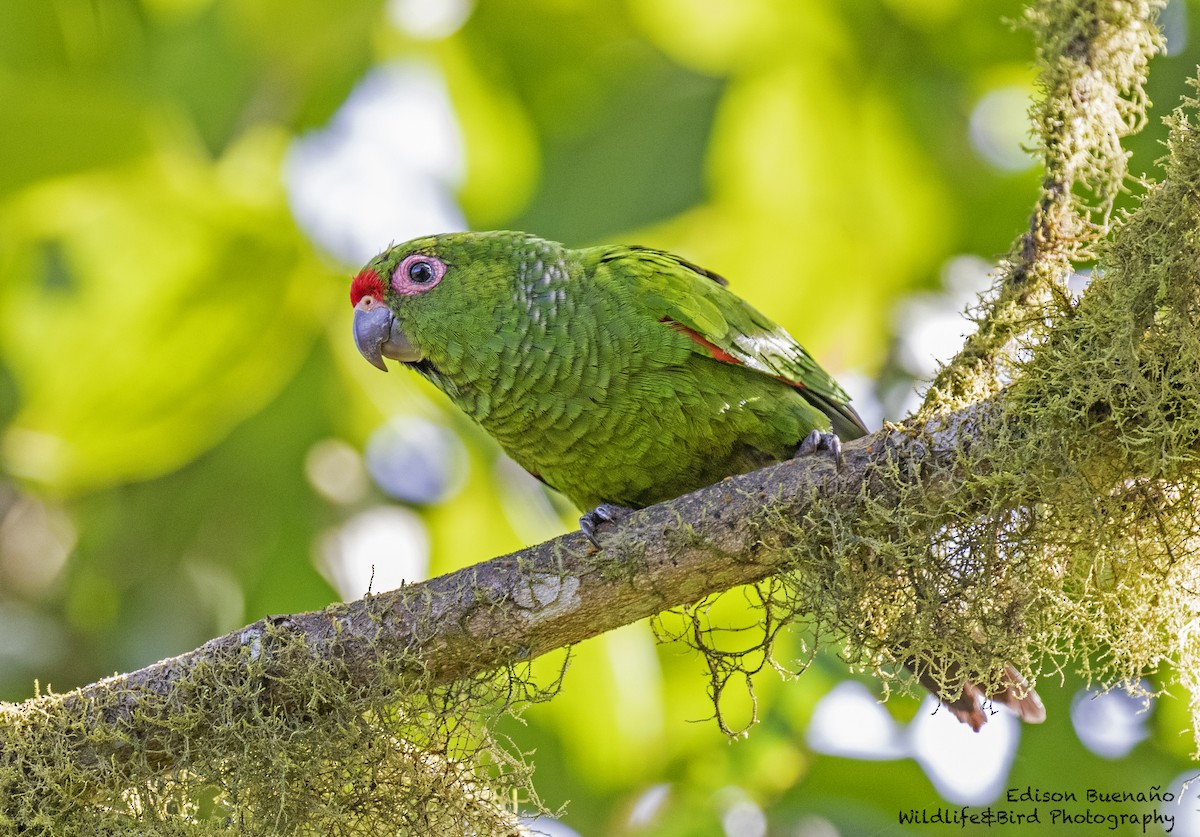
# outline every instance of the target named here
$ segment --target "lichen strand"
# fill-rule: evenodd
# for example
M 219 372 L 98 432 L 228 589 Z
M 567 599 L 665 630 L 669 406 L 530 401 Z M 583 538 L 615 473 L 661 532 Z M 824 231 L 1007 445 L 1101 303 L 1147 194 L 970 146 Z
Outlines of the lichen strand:
M 301 634 L 281 632 L 246 643 L 238 654 L 214 654 L 203 664 L 190 667 L 162 699 L 149 690 L 131 690 L 115 677 L 99 699 L 81 703 L 74 694 L 48 695 L 17 705 L 0 705 L 0 832 L 34 835 L 268 835 L 525 834 L 513 809 L 542 810 L 531 789 L 530 769 L 515 748 L 492 731 L 501 715 L 544 696 L 518 668 L 429 689 L 409 682 L 402 694 L 394 691 L 396 677 L 370 678 L 375 687 L 353 686 L 335 662 L 337 653 L 313 654 Z M 412 671 L 411 661 L 385 657 L 378 664 L 389 672 Z M 113 723 L 135 704 L 134 717 Z
M 1091 247 L 1105 235 L 1114 200 L 1126 181 L 1128 152 L 1121 147 L 1121 138 L 1137 133 L 1144 126 L 1148 102 L 1144 88 L 1149 61 L 1162 47 L 1164 41 L 1154 22 L 1165 0 L 1038 0 L 1027 9 L 1023 23 L 1033 33 L 1039 69 L 1038 85 L 1042 93 L 1031 109 L 1034 138 L 1045 170 L 1043 202 L 1062 203 L 1064 210 L 1083 210 L 1080 222 L 1070 222 L 1059 234 L 1076 234 L 1063 242 L 1079 256 L 1091 257 Z M 1061 201 L 1063 189 L 1076 192 L 1073 206 Z
M 789 519 L 766 505 L 758 525 L 788 544 L 791 571 L 759 589 L 767 617 L 757 650 L 740 635 L 736 654 L 721 646 L 716 632 L 691 631 L 709 661 L 716 692 L 763 667 L 756 651 L 771 652 L 781 624 L 790 624 L 811 637 L 828 637 L 848 662 L 893 684 L 913 685 L 905 664 L 915 663 L 954 696 L 967 678 L 990 689 L 999 685 L 1005 661 L 1032 677 L 1072 667 L 1100 686 L 1140 689 L 1145 676 L 1175 676 L 1191 693 L 1196 739 L 1200 745 L 1200 277 L 1200 136 L 1193 119 L 1200 102 L 1191 99 L 1172 118 L 1165 181 L 1149 189 L 1141 207 L 1124 219 L 1100 253 L 1102 268 L 1078 305 L 1062 309 L 1044 340 L 1026 347 L 1012 386 L 971 413 L 975 433 L 946 432 L 937 418 L 907 423 L 903 454 L 870 472 L 857 496 L 833 491 L 813 505 L 804 520 Z
M 1144 88 L 1149 60 L 1164 43 L 1153 21 L 1166 0 L 1038 0 L 1027 9 L 1022 23 L 1031 31 L 1037 51 L 1040 95 L 1030 110 L 1034 147 L 1043 163 L 1042 192 L 1027 229 L 998 267 L 992 289 L 969 314 L 978 326 L 961 353 L 936 376 L 929 389 L 922 414 L 930 415 L 993 395 L 1011 378 L 1015 349 L 1040 339 L 1057 310 L 1064 304 L 1064 287 L 1072 265 L 1093 258 L 1095 247 L 1109 232 L 1114 198 L 1126 186 L 1128 153 L 1121 147 L 1121 139 L 1142 129 L 1148 104 Z
M 1030 14 L 1042 35 L 1046 101 L 1035 115 L 1047 163 L 1047 190 L 1033 226 L 998 293 L 1003 305 L 986 309 L 962 380 L 931 398 L 933 408 L 881 443 L 904 448 L 869 473 L 858 490 L 833 491 L 812 503 L 803 519 L 787 517 L 767 497 L 759 517 L 740 524 L 762 534 L 762 551 L 787 553 L 786 573 L 725 596 L 736 604 L 726 632 L 714 630 L 712 600 L 690 609 L 677 630 L 705 651 L 718 708 L 727 685 L 747 682 L 768 664 L 784 625 L 840 650 L 851 664 L 893 683 L 912 683 L 903 664 L 915 664 L 954 693 L 966 678 L 995 687 L 1005 660 L 1033 676 L 1070 664 L 1104 685 L 1136 683 L 1149 671 L 1172 671 L 1191 691 L 1200 736 L 1200 312 L 1200 138 L 1184 112 L 1173 117 L 1167 174 L 1100 252 L 1103 270 L 1077 306 L 1049 291 L 1066 262 L 1094 244 L 1124 176 L 1124 157 L 1114 139 L 1141 123 L 1140 80 L 1156 37 L 1144 24 L 1156 3 L 1040 2 Z M 494 733 L 498 718 L 548 694 L 515 667 L 434 687 L 416 651 L 379 650 L 380 676 L 348 678 L 338 648 L 309 649 L 301 634 L 267 630 L 238 649 L 177 670 L 170 689 L 141 689 L 115 677 L 89 699 L 56 694 L 0 709 L 0 831 L 28 834 L 516 834 L 515 804 L 537 808 L 524 759 Z M 977 433 L 940 433 L 941 406 L 978 400 Z M 1077 186 L 1095 196 L 1071 217 L 1052 214 L 1072 202 Z M 996 372 L 1010 372 L 1014 384 L 1001 393 Z
M 1046 431 L 1042 446 L 1076 476 L 1056 492 L 1054 512 L 1070 522 L 1077 549 L 1058 544 L 1066 586 L 1051 602 L 1050 615 L 1079 626 L 1080 652 L 1091 653 L 1108 679 L 1134 681 L 1160 661 L 1171 660 L 1193 696 L 1193 710 L 1200 709 L 1200 649 L 1193 638 L 1193 624 L 1200 611 L 1200 474 L 1197 469 L 1200 441 L 1197 407 L 1200 402 L 1200 192 L 1200 140 L 1193 121 L 1200 102 L 1192 98 L 1168 120 L 1171 128 L 1165 180 L 1154 188 L 1101 253 L 1104 270 L 1075 311 L 1058 324 L 1049 343 L 1031 362 L 1025 376 L 1013 387 L 1012 410 L 1025 411 Z

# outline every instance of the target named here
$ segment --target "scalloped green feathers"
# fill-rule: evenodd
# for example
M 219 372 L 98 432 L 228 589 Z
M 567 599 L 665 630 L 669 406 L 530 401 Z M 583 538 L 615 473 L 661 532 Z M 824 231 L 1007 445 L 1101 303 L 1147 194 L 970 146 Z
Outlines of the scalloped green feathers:
M 573 250 L 519 232 L 446 234 L 417 240 L 388 249 L 363 269 L 381 276 L 383 300 L 394 319 L 389 341 L 421 356 L 405 364 L 426 376 L 487 430 L 518 463 L 586 510 L 602 502 L 640 508 L 792 456 L 800 442 L 814 429 L 853 439 L 867 432 L 845 393 L 787 332 L 728 290 L 722 278 L 666 252 L 630 247 L 601 247 Z M 351 300 L 360 308 L 365 280 Z M 423 288 L 436 273 L 436 286 Z M 429 259 L 433 267 L 414 269 Z
M 726 279 L 674 255 L 662 251 L 633 247 L 598 247 L 585 251 L 585 258 L 599 256 L 597 271 L 612 270 L 616 281 L 634 281 L 642 290 L 647 308 L 662 311 L 662 319 L 679 324 L 711 356 L 726 362 L 737 363 L 801 389 L 806 398 L 826 414 L 839 438 L 852 439 L 868 432 L 857 413 L 849 406 L 849 396 L 783 328 L 775 323 L 728 290 Z

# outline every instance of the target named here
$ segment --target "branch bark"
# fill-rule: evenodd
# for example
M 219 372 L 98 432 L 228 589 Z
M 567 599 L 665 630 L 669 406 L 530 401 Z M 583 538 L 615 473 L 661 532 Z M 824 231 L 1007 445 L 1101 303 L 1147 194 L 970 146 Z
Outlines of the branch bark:
M 1027 410 L 1054 395 L 1054 374 L 1049 374 L 1014 403 L 1014 392 L 976 386 L 982 369 L 1026 326 L 1037 301 L 1050 292 L 1035 292 L 1030 275 L 1041 273 L 1044 288 L 1056 279 L 1074 251 L 1060 248 L 1078 233 L 1059 218 L 1080 178 L 1077 167 L 1048 172 L 1041 205 L 1011 267 L 1009 288 L 989 316 L 999 327 L 982 330 L 954 368 L 939 377 L 947 395 L 920 416 L 845 446 L 845 463 L 839 470 L 826 457 L 789 461 L 633 514 L 601 535 L 602 551 L 575 533 L 419 584 L 314 612 L 265 618 L 202 648 L 62 695 L 46 695 L 0 709 L 0 766 L 10 768 L 9 776 L 37 776 L 39 766 L 24 757 L 33 749 L 85 788 L 88 782 L 128 782 L 117 766 L 134 761 L 163 773 L 184 765 L 194 744 L 217 722 L 211 712 L 239 709 L 214 698 L 232 692 L 249 701 L 242 715 L 251 724 L 258 712 L 304 715 L 338 711 L 292 668 L 320 668 L 345 684 L 349 694 L 420 690 L 479 677 L 705 596 L 790 571 L 798 549 L 810 555 L 843 556 L 856 538 L 887 537 L 861 520 L 870 517 L 871 509 L 912 509 L 912 517 L 895 514 L 888 520 L 911 528 L 904 543 L 917 544 L 928 529 L 997 512 L 997 502 L 1012 508 L 1053 500 L 1055 480 L 1104 474 L 1097 495 L 1145 475 L 1160 476 L 1162 449 L 1157 436 L 1121 449 L 1118 441 L 1138 438 L 1143 398 L 1122 399 L 1122 390 L 1072 391 L 1066 383 L 1053 419 L 1061 422 L 1062 438 L 1054 441 L 1068 456 L 1005 458 L 1035 420 Z M 1158 361 L 1140 369 L 1096 365 L 1092 379 L 1172 381 L 1162 370 L 1187 351 L 1159 350 Z M 1154 407 L 1178 428 L 1185 418 L 1195 424 L 1197 399 L 1167 400 Z M 1140 304 L 1123 308 L 1108 300 L 1114 316 L 1154 321 L 1153 281 Z M 1181 442 L 1171 468 L 1195 469 L 1195 436 L 1177 428 Z M 1144 25 L 1156 3 L 1096 4 Z M 1093 93 L 1090 56 L 1060 89 Z M 1061 364 L 1040 371 L 1058 374 L 1066 382 L 1081 379 L 1080 367 Z M 980 490 L 980 478 L 1011 477 L 1013 492 L 1004 495 L 994 485 Z M 1093 328 L 1094 345 L 1122 345 L 1110 328 Z M 899 579 L 911 585 L 935 580 L 946 567 L 930 566 L 927 577 Z M 982 390 L 995 393 L 930 418 L 937 408 L 963 403 Z M 6 750 L 15 738 L 28 748 L 12 758 Z M 1179 226 L 1190 236 L 1200 224 L 1188 216 Z M 1140 51 L 1145 55 L 1153 39 L 1141 28 Z M 1150 268 L 1141 265 L 1129 275 L 1140 280 Z M 1052 339 L 1040 348 L 1054 363 Z M 1140 85 L 1143 67 L 1135 66 L 1133 88 Z M 1184 205 L 1172 192 L 1165 199 L 1169 205 Z M 0 792 L 0 824 L 6 813 Z
M 1014 342 L 1042 328 L 1057 295 L 1063 295 L 1072 264 L 1095 258 L 1094 247 L 1110 232 L 1113 201 L 1126 182 L 1128 154 L 1120 140 L 1142 129 L 1148 104 L 1144 89 L 1149 60 L 1165 43 L 1154 22 L 1164 0 L 1068 3 L 1061 0 L 1038 0 L 1025 11 L 1025 23 L 1033 32 L 1040 71 L 1037 83 L 1044 93 L 1029 109 L 1034 136 L 1043 171 L 1041 193 L 1026 229 L 999 264 L 991 296 L 975 316 L 976 326 L 955 358 L 940 370 L 929 386 L 923 411 L 927 414 L 958 406 L 999 389 L 998 371 L 1010 361 Z M 1077 193 L 1092 193 L 1090 202 Z
M 466 679 L 529 660 L 649 616 L 788 571 L 798 547 L 810 555 L 840 556 L 855 539 L 887 537 L 866 521 L 872 509 L 908 509 L 924 527 L 953 526 L 970 515 L 997 513 L 995 487 L 978 488 L 993 473 L 1009 479 L 1012 451 L 1028 429 L 1029 391 L 1014 405 L 1011 390 L 934 418 L 915 417 L 845 445 L 843 466 L 824 456 L 806 457 L 728 479 L 691 494 L 634 513 L 600 532 L 600 551 L 577 532 L 420 583 L 307 613 L 268 617 L 179 656 L 66 693 L 0 707 L 0 723 L 9 714 L 65 713 L 111 734 L 79 736 L 69 756 L 86 768 L 152 751 L 156 768 L 169 771 L 190 745 L 173 716 L 182 707 L 202 707 L 193 734 L 204 735 L 203 707 L 228 684 L 230 670 L 255 678 L 255 710 L 322 712 L 312 693 L 285 674 L 298 663 L 331 671 L 353 692 L 420 689 Z M 1081 473 L 1105 471 L 1114 487 L 1157 467 L 1153 457 L 1137 464 L 1104 446 L 1083 443 L 1103 435 L 1091 417 L 1099 407 L 1080 404 L 1078 419 L 1057 440 L 1069 449 L 1073 433 L 1092 459 L 1024 456 L 1007 502 L 1016 507 L 1054 497 L 1040 488 Z M 1120 429 L 1128 435 L 1139 420 L 1127 414 Z M 955 520 L 936 518 L 952 508 Z M 800 525 L 775 526 L 780 519 Z
M 827 457 L 807 457 L 729 479 L 701 491 L 633 513 L 614 527 L 601 530 L 599 552 L 578 532 L 439 577 L 319 611 L 267 618 L 209 642 L 194 651 L 60 695 L 36 698 L 26 704 L 59 700 L 64 711 L 122 731 L 117 750 L 98 750 L 94 740 L 76 752 L 84 764 L 122 758 L 122 751 L 157 750 L 163 770 L 186 743 L 160 740 L 174 710 L 226 685 L 205 676 L 226 677 L 232 660 L 261 663 L 266 672 L 258 694 L 261 703 L 280 708 L 311 707 L 312 694 L 292 692 L 287 678 L 270 676 L 273 667 L 293 665 L 297 647 L 310 656 L 309 662 L 336 668 L 354 689 L 377 689 L 381 677 L 393 678 L 397 690 L 415 682 L 427 686 L 465 678 L 536 657 L 649 616 L 785 571 L 795 538 L 756 523 L 774 514 L 801 521 L 809 517 L 816 501 L 850 514 L 862 503 L 896 505 L 895 481 L 874 479 L 875 472 L 903 473 L 935 492 L 956 493 L 969 476 L 957 468 L 959 446 L 986 444 L 982 430 L 998 416 L 1000 404 L 994 401 L 970 406 L 940 419 L 892 426 L 845 446 L 845 464 L 839 469 Z M 401 661 L 401 669 L 383 669 L 377 663 L 382 656 Z

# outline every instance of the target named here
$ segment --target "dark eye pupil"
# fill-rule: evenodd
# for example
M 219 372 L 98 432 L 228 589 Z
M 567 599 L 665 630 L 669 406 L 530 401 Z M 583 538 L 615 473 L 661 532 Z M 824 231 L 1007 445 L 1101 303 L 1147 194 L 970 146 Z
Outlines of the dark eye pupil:
M 418 261 L 411 264 L 408 269 L 409 278 L 416 283 L 425 283 L 431 281 L 435 275 L 432 267 L 428 262 L 422 261 Z

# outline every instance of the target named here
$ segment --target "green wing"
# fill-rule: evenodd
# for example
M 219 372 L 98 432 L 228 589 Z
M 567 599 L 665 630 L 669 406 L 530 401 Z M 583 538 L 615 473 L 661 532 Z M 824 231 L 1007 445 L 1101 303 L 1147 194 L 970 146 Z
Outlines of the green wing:
M 638 299 L 668 327 L 673 327 L 689 336 L 695 344 L 695 351 L 724 362 L 737 364 L 791 384 L 811 403 L 828 415 L 839 438 L 855 438 L 868 432 L 860 417 L 849 405 L 849 396 L 784 329 L 727 289 L 726 279 L 665 251 L 634 247 L 601 247 L 588 252 L 598 274 L 609 273 L 623 281 L 638 283 Z

